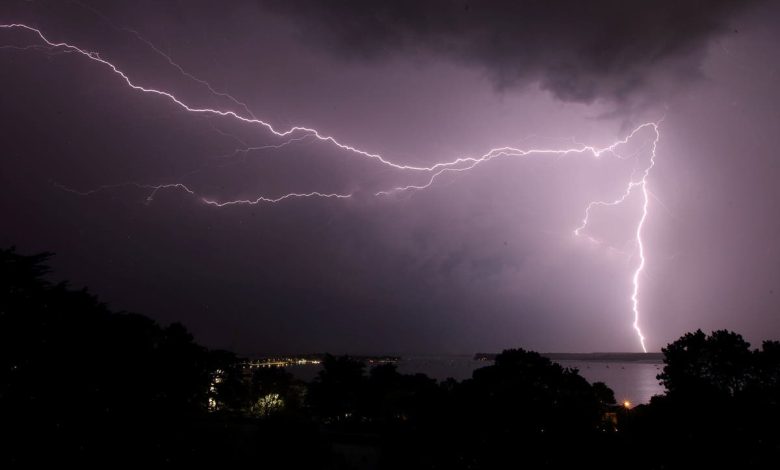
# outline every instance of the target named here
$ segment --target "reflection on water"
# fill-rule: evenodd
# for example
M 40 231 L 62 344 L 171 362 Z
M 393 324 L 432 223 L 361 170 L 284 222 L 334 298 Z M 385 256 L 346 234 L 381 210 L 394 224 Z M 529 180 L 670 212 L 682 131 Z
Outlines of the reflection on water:
M 615 397 L 618 402 L 626 400 L 636 404 L 648 403 L 653 395 L 663 394 L 665 390 L 656 378 L 662 369 L 662 364 L 634 362 L 622 363 L 584 362 L 559 360 L 561 366 L 579 369 L 580 374 L 590 382 L 600 381 L 606 383 L 615 393 Z
M 662 364 L 643 362 L 608 362 L 565 360 L 558 360 L 557 362 L 565 367 L 578 369 L 581 375 L 590 382 L 600 381 L 606 383 L 615 393 L 615 397 L 618 402 L 627 400 L 635 404 L 647 403 L 653 395 L 664 394 L 664 389 L 655 377 L 662 371 Z M 473 356 L 416 356 L 404 357 L 397 363 L 399 372 L 406 374 L 423 373 L 438 380 L 443 380 L 449 377 L 459 380 L 470 378 L 474 370 L 491 364 L 493 362 L 473 360 Z M 315 378 L 321 367 L 317 365 L 287 366 L 287 370 L 300 379 L 308 381 Z

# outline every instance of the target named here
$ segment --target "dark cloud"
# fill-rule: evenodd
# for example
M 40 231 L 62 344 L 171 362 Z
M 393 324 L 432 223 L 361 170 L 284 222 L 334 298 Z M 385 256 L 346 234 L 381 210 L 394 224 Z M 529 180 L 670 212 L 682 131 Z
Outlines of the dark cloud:
M 563 101 L 586 102 L 602 99 L 622 105 L 655 99 L 700 75 L 700 66 L 709 40 L 719 34 L 734 31 L 729 19 L 755 2 L 726 0 L 670 0 L 648 1 L 604 0 L 516 0 L 481 2 L 438 0 L 402 0 L 389 2 L 368 0 L 344 0 L 325 2 L 317 0 L 261 0 L 262 5 L 293 19 L 307 39 L 340 55 L 359 60 L 381 59 L 398 54 L 431 53 L 470 65 L 482 67 L 500 88 L 524 86 L 535 82 Z

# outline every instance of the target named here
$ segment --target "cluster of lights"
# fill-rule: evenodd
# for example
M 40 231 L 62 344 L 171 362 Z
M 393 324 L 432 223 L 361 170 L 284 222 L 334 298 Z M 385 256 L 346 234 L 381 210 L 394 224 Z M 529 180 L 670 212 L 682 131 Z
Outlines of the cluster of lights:
M 283 357 L 281 358 L 269 358 L 258 360 L 250 360 L 245 363 L 245 367 L 252 369 L 257 368 L 285 367 L 295 365 L 319 365 L 322 361 L 319 359 L 313 359 L 294 357 Z

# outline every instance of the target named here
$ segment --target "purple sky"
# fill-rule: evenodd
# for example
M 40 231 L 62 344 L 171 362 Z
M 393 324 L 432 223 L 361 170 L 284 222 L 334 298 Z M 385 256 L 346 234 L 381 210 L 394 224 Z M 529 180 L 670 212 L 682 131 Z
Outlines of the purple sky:
M 103 65 L 60 49 L 18 49 L 43 43 L 31 32 L 0 29 L 0 47 L 0 59 L 0 176 L 1 246 L 16 245 L 21 252 L 55 251 L 55 276 L 89 288 L 114 308 L 145 313 L 163 322 L 182 321 L 206 344 L 245 352 L 313 351 L 352 352 L 470 352 L 522 347 L 544 351 L 637 351 L 640 345 L 631 326 L 631 278 L 638 262 L 633 236 L 642 202 L 636 193 L 622 207 L 595 210 L 587 231 L 600 245 L 572 235 L 589 201 L 616 199 L 635 170 L 648 162 L 651 133 L 640 133 L 624 150 L 632 159 L 534 156 L 493 160 L 466 172 L 443 175 L 430 189 L 373 197 L 376 190 L 425 180 L 309 138 L 282 148 L 231 154 L 238 147 L 275 145 L 285 141 L 260 128 L 231 119 L 193 115 L 162 98 L 134 91 Z M 246 103 L 255 115 L 280 129 L 301 124 L 398 163 L 419 166 L 485 152 L 499 146 L 567 148 L 585 144 L 603 146 L 626 136 L 639 123 L 662 119 L 655 166 L 648 180 L 649 212 L 643 232 L 647 263 L 640 279 L 640 325 L 653 351 L 691 330 L 734 329 L 753 342 L 780 336 L 780 158 L 778 66 L 780 8 L 767 2 L 685 1 L 635 2 L 398 2 L 392 4 L 242 1 L 227 9 L 218 2 L 120 2 L 110 7 L 92 2 L 7 2 L 0 6 L 0 24 L 21 23 L 38 28 L 49 38 L 98 52 L 140 85 L 167 90 L 193 106 L 242 110 L 179 72 L 126 27 L 157 46 L 190 73 Z M 220 201 L 314 191 L 352 193 L 351 199 L 297 199 L 271 204 L 213 207 L 180 190 L 160 191 L 145 205 L 149 191 L 126 185 L 83 196 L 60 188 L 83 191 L 126 182 L 145 184 L 185 183 L 200 195 Z

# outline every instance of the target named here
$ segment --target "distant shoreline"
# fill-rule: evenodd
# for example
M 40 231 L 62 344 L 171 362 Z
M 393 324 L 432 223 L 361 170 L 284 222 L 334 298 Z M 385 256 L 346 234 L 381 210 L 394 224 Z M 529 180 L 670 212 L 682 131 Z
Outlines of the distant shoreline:
M 663 354 L 659 352 L 646 353 L 628 352 L 596 352 L 594 353 L 539 353 L 544 357 L 554 361 L 568 361 L 614 363 L 636 363 L 663 364 Z M 279 365 L 283 366 L 313 364 L 319 364 L 326 355 L 325 353 L 307 353 L 309 354 L 265 355 L 256 355 L 250 356 L 243 361 L 250 364 L 259 365 Z M 402 356 L 396 355 L 348 355 L 352 358 L 363 361 L 370 365 L 386 363 L 397 363 L 405 359 L 419 357 L 470 357 L 476 361 L 493 362 L 499 353 L 477 353 L 472 356 L 467 354 L 459 355 Z
M 566 360 L 586 362 L 625 362 L 648 363 L 660 364 L 663 363 L 663 353 L 627 353 L 540 353 L 542 356 L 554 361 Z M 474 360 L 487 361 L 493 361 L 498 354 L 496 353 L 478 353 L 474 355 Z

